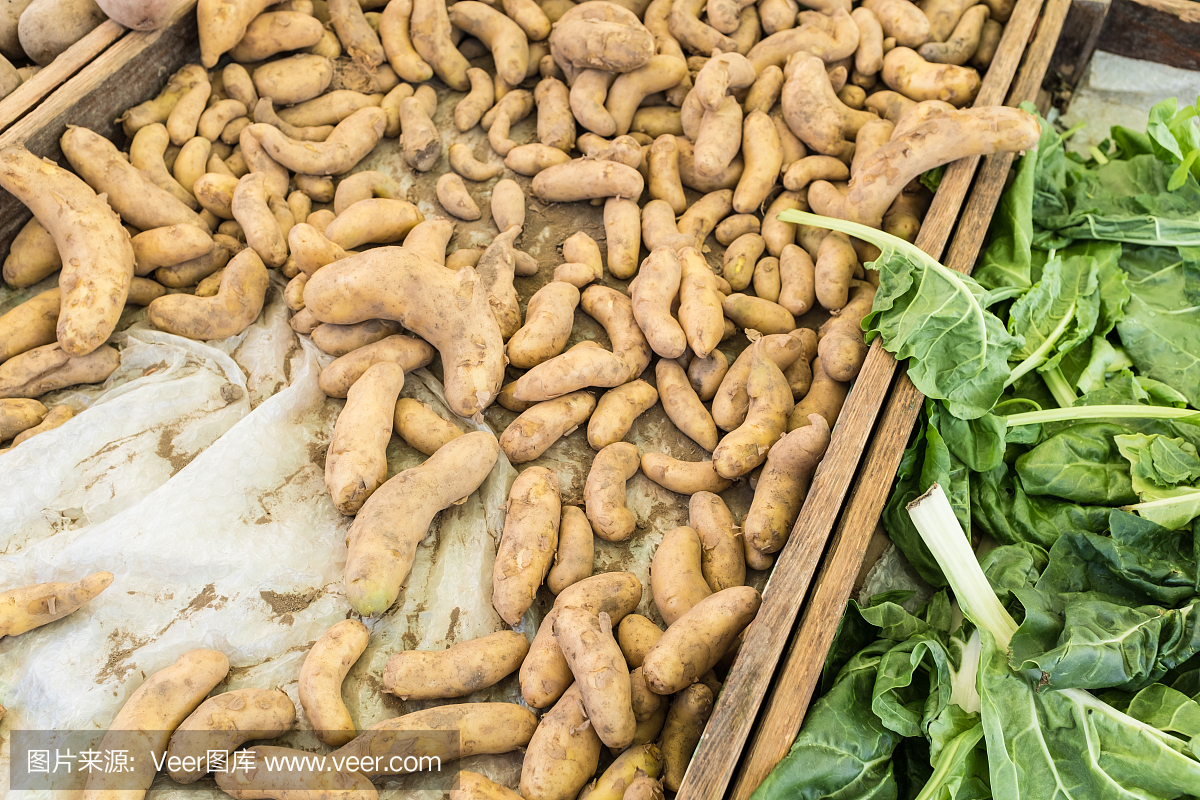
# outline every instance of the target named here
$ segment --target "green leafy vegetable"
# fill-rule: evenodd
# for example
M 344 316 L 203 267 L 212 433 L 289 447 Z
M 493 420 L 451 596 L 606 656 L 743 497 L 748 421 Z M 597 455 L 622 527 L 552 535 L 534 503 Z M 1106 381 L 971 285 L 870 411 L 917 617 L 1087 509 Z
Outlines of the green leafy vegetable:
M 796 211 L 784 211 L 779 219 L 840 231 L 876 245 L 883 253 L 874 263 L 881 276 L 872 311 L 862 322 L 869 340 L 878 334 L 887 350 L 901 359 L 909 359 L 909 378 L 926 396 L 947 401 L 951 413 L 963 419 L 976 419 L 989 411 L 1001 394 L 1009 372 L 1008 359 L 1022 341 L 1006 332 L 1000 320 L 985 309 L 990 303 L 987 291 L 972 279 L 947 268 L 915 246 L 896 237 L 859 224 Z

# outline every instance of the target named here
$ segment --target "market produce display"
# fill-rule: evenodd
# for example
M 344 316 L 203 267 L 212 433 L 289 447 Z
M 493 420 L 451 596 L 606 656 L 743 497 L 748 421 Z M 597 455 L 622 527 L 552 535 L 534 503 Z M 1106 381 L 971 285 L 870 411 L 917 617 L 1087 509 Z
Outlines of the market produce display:
M 861 326 L 888 282 L 866 266 L 892 252 L 838 227 L 861 222 L 914 239 L 931 195 L 917 177 L 964 155 L 1027 150 L 1037 144 L 1037 118 L 1019 109 L 969 108 L 990 57 L 980 46 L 987 23 L 1011 8 L 920 8 L 904 0 L 801 11 L 791 1 L 606 3 L 293 0 L 283 3 L 200 0 L 196 8 L 201 59 L 168 76 L 162 92 L 121 115 L 125 143 L 73 126 L 60 139 L 69 171 L 16 146 L 0 154 L 0 183 L 34 212 L 4 264 L 4 280 L 18 289 L 59 281 L 0 317 L 0 387 L 5 439 L 73 423 L 47 393 L 119 381 L 134 336 L 209 353 L 240 347 L 272 313 L 290 316 L 288 342 L 320 364 L 323 448 L 308 460 L 321 468 L 325 491 L 309 505 L 336 510 L 345 539 L 314 560 L 345 566 L 339 581 L 311 588 L 341 609 L 280 659 L 299 653 L 291 715 L 274 684 L 252 683 L 205 698 L 231 671 L 218 645 L 184 650 L 142 684 L 167 697 L 156 711 L 139 692 L 123 696 L 122 725 L 158 714 L 153 753 L 225 752 L 299 731 L 308 745 L 373 766 L 311 773 L 300 788 L 371 798 L 414 731 L 457 732 L 462 747 L 421 744 L 447 760 L 527 750 L 519 774 L 465 777 L 458 795 L 504 796 L 498 778 L 532 798 L 654 797 L 678 789 L 744 632 L 758 613 L 765 574 L 788 538 L 867 350 Z M 417 598 L 438 519 L 485 498 L 491 540 L 483 544 L 488 610 L 464 622 L 481 636 L 456 635 L 457 607 L 441 649 L 391 639 L 386 666 L 372 670 L 377 634 Z M 279 794 L 265 770 L 218 773 L 215 785 L 237 798 Z M 546 209 L 571 202 L 602 215 L 599 231 L 540 224 Z M 371 725 L 348 698 L 351 684 L 374 683 L 391 713 Z M 226 405 L 260 401 L 271 392 L 229 381 L 217 393 Z M 302 752 L 287 739 L 242 751 L 264 759 Z M 779 212 L 812 208 L 837 219 L 795 224 Z M 214 764 L 192 759 L 172 775 L 195 782 Z M 667 512 L 646 509 L 633 484 L 654 492 Z M 645 529 L 673 517 L 657 544 Z M 133 328 L 127 304 L 147 306 Z M 155 778 L 138 772 L 138 793 Z
M 864 327 L 909 363 L 909 377 L 928 397 L 882 516 L 885 530 L 931 597 L 918 606 L 911 591 L 886 592 L 850 604 L 824 666 L 818 694 L 788 755 L 756 791 L 755 800 L 800 797 L 952 797 L 1191 798 L 1200 786 L 1200 646 L 1194 616 L 1200 597 L 1200 426 L 1200 371 L 1200 296 L 1194 244 L 1199 241 L 1196 109 L 1170 99 L 1153 107 L 1145 133 L 1114 126 L 1108 140 L 1082 155 L 1065 150 L 1070 136 L 1045 122 L 1038 150 L 1023 155 L 991 225 L 988 245 L 971 277 L 951 272 L 912 248 L 862 227 L 827 221 L 882 247 L 880 289 Z

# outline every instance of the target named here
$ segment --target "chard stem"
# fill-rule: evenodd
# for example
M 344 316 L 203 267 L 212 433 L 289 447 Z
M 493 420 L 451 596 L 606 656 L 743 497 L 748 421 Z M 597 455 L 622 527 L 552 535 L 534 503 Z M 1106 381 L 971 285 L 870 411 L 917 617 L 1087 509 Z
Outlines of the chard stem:
M 909 504 L 907 508 L 912 521 L 946 577 L 965 615 L 979 627 L 988 631 L 1002 647 L 1007 648 L 1010 640 L 1018 626 L 1006 609 L 1002 606 L 987 580 L 942 488 L 935 482 L 926 493 Z
M 1035 351 L 1016 367 L 1012 370 L 1008 379 L 1004 385 L 1006 389 L 1024 375 L 1043 364 L 1048 358 L 1051 351 L 1074 317 L 1076 306 L 1076 301 L 1072 301 L 1068 310 L 1059 323 L 1047 338 Z
M 1052 370 L 1048 370 L 1042 373 L 1043 380 L 1061 408 L 1068 408 L 1074 405 L 1077 399 L 1077 394 L 1064 377 L 1060 368 L 1056 367 Z
M 1094 419 L 1163 419 L 1182 420 L 1194 423 L 1200 423 L 1200 413 L 1192 409 L 1160 406 L 1132 405 L 1097 405 L 1093 406 L 1074 406 L 1067 408 L 1053 409 L 1017 414 L 1007 417 L 1006 422 L 1008 428 L 1055 422 Z

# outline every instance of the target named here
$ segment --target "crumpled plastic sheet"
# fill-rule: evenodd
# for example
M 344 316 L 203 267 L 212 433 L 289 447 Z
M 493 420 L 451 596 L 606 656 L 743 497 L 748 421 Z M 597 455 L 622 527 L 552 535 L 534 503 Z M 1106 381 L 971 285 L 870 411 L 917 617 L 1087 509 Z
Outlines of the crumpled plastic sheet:
M 324 397 L 316 378 L 330 359 L 289 328 L 278 279 L 262 316 L 246 333 L 218 342 L 195 342 L 148 328 L 144 310 L 130 310 L 115 341 L 121 349 L 121 366 L 104 384 L 61 391 L 43 400 L 49 406 L 69 402 L 79 414 L 0 457 L 0 590 L 49 581 L 72 581 L 102 569 L 115 573 L 113 585 L 83 608 L 58 622 L 0 641 L 0 701 L 9 711 L 0 724 L 0 790 L 8 791 L 9 730 L 94 730 L 96 745 L 125 700 L 150 675 L 193 648 L 214 648 L 228 655 L 232 670 L 215 693 L 243 687 L 281 688 L 297 703 L 297 729 L 270 743 L 324 752 L 299 706 L 296 678 L 310 645 L 331 626 L 351 615 L 342 585 L 349 520 L 334 509 L 324 484 L 324 457 L 342 401 Z M 383 692 L 380 677 L 388 656 L 401 649 L 439 649 L 506 628 L 491 604 L 491 574 L 509 488 L 517 472 L 502 455 L 478 493 L 436 517 L 396 605 L 380 618 L 367 620 L 371 644 L 344 681 L 343 696 L 359 728 L 440 703 L 405 700 Z M 597 543 L 596 572 L 631 569 L 645 586 L 639 611 L 661 622 L 650 596 L 649 561 L 664 532 L 687 521 L 687 502 L 638 474 L 629 484 L 628 501 L 641 526 L 630 544 Z M 580 504 L 592 455 L 583 426 L 532 463 L 557 470 L 564 502 Z M 499 434 L 516 415 L 493 405 L 478 422 L 457 417 L 447 409 L 439 380 L 425 368 L 407 376 L 403 395 L 423 401 L 465 430 L 480 429 Z M 668 422 L 660 406 L 638 418 L 630 438 L 643 450 L 663 450 L 684 459 L 704 456 Z M 515 786 L 523 753 L 465 758 L 456 764 Z M 155 799 L 224 797 L 210 776 L 184 789 L 160 774 L 149 796 Z M 494 687 L 453 702 L 522 701 L 515 673 Z M 389 475 L 417 465 L 425 458 L 394 436 L 388 449 Z M 553 599 L 545 589 L 519 628 L 531 638 Z M 751 494 L 743 482 L 725 494 L 736 516 L 746 513 Z M 379 784 L 384 798 L 409 796 L 412 777 Z

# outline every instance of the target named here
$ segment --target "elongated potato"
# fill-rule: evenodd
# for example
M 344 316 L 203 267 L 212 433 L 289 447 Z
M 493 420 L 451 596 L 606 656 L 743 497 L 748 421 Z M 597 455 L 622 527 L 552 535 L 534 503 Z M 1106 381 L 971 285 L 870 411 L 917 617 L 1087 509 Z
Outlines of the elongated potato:
M 486 477 L 498 457 L 499 444 L 490 433 L 472 432 L 449 442 L 421 465 L 400 473 L 383 484 L 365 503 L 348 532 L 349 550 L 346 569 L 346 593 L 353 608 L 365 616 L 383 613 L 393 604 L 411 568 L 417 546 L 427 533 L 429 525 L 437 512 L 473 493 Z
M 202 340 L 222 339 L 241 333 L 255 321 L 262 309 L 269 284 L 269 276 L 261 259 L 253 249 L 246 249 L 237 254 L 223 270 L 219 292 L 215 297 L 202 298 L 184 294 L 169 295 L 153 300 L 148 309 L 149 320 L 159 329 L 188 338 Z
M 575 682 L 562 695 L 552 709 L 542 717 L 529 743 L 523 764 L 520 787 L 522 797 L 526 800 L 573 800 L 595 772 L 598 765 L 602 744 L 584 706 L 579 684 Z
M 605 201 L 604 212 L 604 221 L 607 244 L 607 260 L 609 272 L 615 277 L 623 280 L 632 277 L 637 269 L 641 230 L 638 207 L 635 199 L 618 196 L 612 196 Z M 638 173 L 639 181 L 642 176 Z
M 687 336 L 688 342 L 696 356 L 702 358 L 707 357 L 721 341 L 724 330 L 724 315 L 721 309 L 721 297 L 716 279 L 700 251 L 693 247 L 680 250 L 681 274 L 679 320 Z
M 546 582 L 548 588 L 557 596 L 570 586 L 592 576 L 595 549 L 592 529 L 584 511 L 576 506 L 564 505 L 561 511 L 560 524 L 558 536 L 558 548 L 555 553 L 554 564 L 549 571 Z
M 168 768 L 168 772 L 177 783 L 190 784 L 201 778 L 217 764 L 210 762 L 215 753 L 223 753 L 227 762 L 230 754 L 250 739 L 273 738 L 291 729 L 296 719 L 295 705 L 287 694 L 279 690 L 244 688 L 217 694 L 204 702 L 173 732 L 167 752 L 167 764 L 179 764 L 179 768 Z M 197 764 L 196 768 L 186 768 L 185 763 Z
M 517 625 L 532 603 L 552 564 L 558 541 L 561 507 L 557 475 L 544 467 L 530 467 L 519 474 L 509 493 L 504 529 L 493 570 L 493 606 L 504 620 L 511 625 Z
M 473 0 L 461 0 L 448 8 L 449 18 L 452 25 L 483 42 L 492 52 L 497 76 L 510 86 L 518 86 L 525 78 L 528 70 L 529 44 L 525 33 L 518 24 L 501 12 L 484 3 Z
M 681 268 L 679 256 L 671 248 L 661 247 L 656 249 L 643 261 L 638 275 L 631 284 L 633 314 L 653 351 L 666 360 L 681 356 L 688 345 L 683 329 L 671 314 L 671 306 L 679 291 Z
M 311 332 L 313 343 L 323 352 L 339 357 L 398 333 L 401 328 L 399 324 L 389 320 L 368 320 L 361 323 L 346 325 L 340 325 L 325 323 L 318 326 Z
M 656 483 L 671 491 L 689 496 L 700 491 L 718 492 L 723 491 L 731 485 L 731 481 L 718 474 L 714 468 L 712 461 L 692 462 L 681 461 L 661 453 L 646 453 L 642 458 L 641 467 L 646 476 Z
M 266 152 L 277 162 L 290 170 L 310 175 L 338 175 L 349 171 L 371 151 L 382 137 L 387 123 L 386 113 L 380 108 L 369 106 L 355 112 L 337 124 L 333 132 L 322 142 L 298 142 L 288 137 L 272 125 L 257 123 L 247 128 L 243 135 L 251 135 L 259 141 Z
M 513 366 L 522 369 L 529 369 L 561 353 L 570 335 L 574 318 L 574 310 L 579 302 L 579 290 L 570 284 L 559 281 L 552 281 L 541 288 L 529 299 L 524 326 L 509 339 L 507 346 L 508 359 Z
M 524 412 L 508 426 L 500 438 L 500 445 L 511 462 L 515 464 L 525 463 L 538 457 L 557 441 L 587 421 L 596 406 L 596 401 L 593 395 L 585 391 L 577 391 L 554 399 L 541 402 Z
M 209 227 L 198 214 L 168 192 L 153 184 L 128 162 L 111 142 L 86 128 L 70 127 L 63 135 L 60 141 L 63 153 L 77 174 L 97 192 L 107 194 L 108 203 L 123 221 L 143 231 L 175 224 L 190 224 L 207 231 Z M 39 185 L 39 189 L 46 188 L 44 183 Z
M 642 586 L 637 576 L 629 572 L 609 572 L 584 579 L 568 587 L 558 595 L 554 606 L 543 620 L 520 669 L 520 682 L 523 699 L 534 708 L 545 708 L 559 699 L 575 680 L 553 633 L 553 615 L 563 608 L 570 607 L 584 608 L 598 615 L 602 611 L 617 623 L 636 608 L 642 597 Z
M 711 690 L 701 682 L 685 688 L 672 702 L 662 731 L 663 785 L 669 790 L 675 792 L 679 789 L 688 765 L 704 730 L 705 725 L 713 709 L 714 698 Z
M 786 544 L 804 501 L 812 477 L 829 444 L 830 438 L 829 426 L 822 417 L 815 414 L 809 416 L 810 425 L 795 430 L 783 437 L 769 452 L 766 465 L 760 475 L 751 507 L 743 524 L 746 539 L 756 549 L 765 553 L 776 553 Z
M 649 409 L 658 401 L 659 393 L 654 387 L 642 380 L 637 380 L 610 390 L 602 396 L 589 421 L 588 430 L 588 440 L 593 449 L 599 450 L 624 439 L 636 418 Z
M 413 45 L 411 34 L 411 19 L 413 11 L 413 0 L 400 0 L 400 2 L 389 2 L 382 13 L 379 28 L 379 37 L 386 56 L 389 63 L 402 80 L 417 83 L 426 81 L 433 76 L 433 69 L 417 52 Z
M 654 602 L 668 627 L 712 592 L 705 580 L 702 569 L 702 545 L 698 534 L 693 528 L 682 526 L 673 529 L 666 534 L 656 549 L 651 564 L 651 585 Z
M 624 748 L 632 741 L 637 725 L 631 701 L 629 670 L 613 635 L 611 617 L 605 612 L 595 613 L 580 607 L 565 607 L 558 610 L 553 623 L 554 635 L 574 675 L 588 716 L 602 743 L 612 748 Z
M 751 346 L 756 350 L 752 357 L 746 386 L 749 402 L 745 422 L 724 437 L 713 452 L 713 464 L 717 473 L 732 480 L 746 474 L 765 461 L 767 453 L 785 431 L 788 417 L 793 407 L 791 389 L 778 366 L 765 352 L 761 341 Z
M 394 319 L 439 349 L 445 369 L 445 391 L 451 410 L 468 418 L 493 402 L 503 382 L 503 342 L 500 327 L 491 311 L 488 288 L 473 268 L 464 268 L 456 273 L 435 262 L 399 247 L 377 247 L 321 268 L 311 276 L 304 293 L 305 305 L 321 321 L 348 324 L 370 319 Z
M 200 64 L 188 64 L 173 74 L 161 92 L 154 98 L 129 109 L 119 118 L 126 136 L 132 138 L 140 128 L 153 123 L 165 123 L 173 107 L 185 93 L 202 80 L 207 80 L 207 73 Z
M 404 384 L 404 371 L 395 363 L 381 362 L 369 368 L 349 390 L 346 404 L 338 417 L 326 460 L 325 482 L 336 508 L 343 514 L 354 515 L 367 499 L 387 478 L 386 448 L 392 432 L 392 422 L 398 396 Z
M 382 676 L 384 690 L 407 700 L 424 700 L 462 697 L 491 686 L 518 669 L 529 648 L 525 635 L 510 631 L 500 631 L 486 636 L 461 642 L 443 651 L 429 651 L 411 650 L 398 652 L 388 659 Z
M 115 348 L 105 345 L 83 356 L 69 356 L 56 341 L 55 343 L 35 348 L 5 361 L 0 367 L 0 398 L 34 398 L 51 391 L 81 384 L 103 383 L 120 365 L 120 357 Z
M 365 650 L 370 635 L 365 625 L 356 619 L 348 619 L 334 625 L 316 641 L 306 657 L 300 672 L 298 690 L 300 702 L 317 736 L 326 745 L 341 746 L 355 738 L 356 730 L 353 720 L 341 697 L 341 688 L 346 675 Z
M 231 211 L 246 235 L 247 243 L 269 267 L 281 267 L 288 255 L 287 241 L 269 205 L 270 198 L 266 174 L 261 172 L 251 172 L 239 180 L 232 199 Z
M 635 200 L 644 189 L 644 180 L 639 172 L 632 167 L 610 161 L 577 159 L 568 163 L 549 168 L 535 175 L 532 185 L 533 193 L 543 202 L 565 202 L 616 197 Z
M 444 762 L 479 754 L 504 754 L 527 745 L 537 724 L 536 715 L 516 703 L 486 702 L 437 706 L 380 722 L 363 732 L 351 742 L 330 754 L 331 757 L 359 763 L 358 774 L 370 778 L 401 772 L 406 756 L 435 757 Z
M 636 445 L 624 442 L 617 442 L 600 450 L 593 460 L 587 479 L 584 491 L 586 512 L 594 532 L 603 539 L 616 542 L 625 541 L 631 537 L 636 527 L 636 517 L 627 507 L 625 494 L 626 483 L 637 471 L 639 463 Z
M 156 775 L 155 761 L 161 761 L 165 755 L 171 735 L 201 703 L 207 695 L 228 674 L 229 664 L 226 655 L 212 650 L 191 650 L 180 656 L 173 664 L 150 675 L 126 701 L 115 717 L 97 749 L 101 752 L 129 751 L 135 736 L 139 746 L 146 745 L 148 750 L 143 758 L 131 760 L 129 770 L 121 772 L 89 772 L 83 797 L 92 800 L 113 797 L 116 789 L 143 797 Z
M 202 257 L 213 250 L 214 243 L 211 237 L 201 229 L 187 225 L 174 225 L 168 227 L 145 231 L 132 238 L 131 243 L 134 250 L 136 265 L 135 271 L 138 276 L 145 276 L 159 267 L 176 265 L 186 261 Z
M 331 23 L 341 43 L 352 59 L 370 69 L 380 66 L 385 59 L 385 51 L 374 28 L 367 21 L 358 0 L 329 0 L 328 5 Z
M 694 683 L 720 660 L 734 643 L 741 632 L 755 618 L 762 600 L 755 588 L 745 586 L 726 589 L 701 600 L 672 625 L 646 656 L 643 666 L 643 673 L 651 690 L 664 695 L 681 691 Z
M 738 535 L 732 514 L 724 502 L 718 495 L 708 492 L 698 492 L 692 496 L 689 505 L 689 523 L 698 535 L 701 545 L 701 570 L 705 581 L 714 593 L 733 586 L 745 585 L 746 569 L 744 547 Z
M 33 285 L 61 268 L 62 262 L 52 235 L 34 216 L 20 230 L 10 246 L 9 253 L 4 262 L 2 275 L 4 282 L 15 288 L 25 288 Z
M 410 231 L 425 219 L 423 214 L 414 204 L 402 199 L 371 198 L 358 201 L 344 210 L 325 230 L 325 234 L 330 241 L 345 250 L 352 250 L 366 244 L 387 244 L 403 241 Z
M 65 265 L 58 281 L 62 292 L 57 336 L 66 353 L 79 356 L 86 355 L 101 345 L 113 331 L 123 308 L 133 274 L 135 260 L 130 238 L 109 206 L 83 181 L 51 163 L 40 160 L 19 145 L 0 150 L 0 186 L 26 204 L 51 235 Z M 179 202 L 163 192 L 172 202 Z
M 410 34 L 414 49 L 432 68 L 439 78 L 454 90 L 465 92 L 471 87 L 466 73 L 471 65 L 456 48 L 451 37 L 451 26 L 445 0 L 413 0 L 410 22 Z
M 406 374 L 430 363 L 435 355 L 435 349 L 423 340 L 403 335 L 394 335 L 357 349 L 335 360 L 322 370 L 319 380 L 320 387 L 329 397 L 346 397 L 351 386 L 374 364 L 384 362 L 396 363 Z M 397 404 L 397 417 L 400 412 L 399 402 Z M 400 429 L 400 423 L 395 426 Z
M 793 411 L 788 420 L 788 431 L 810 425 L 810 415 L 816 414 L 823 418 L 832 427 L 836 422 L 850 388 L 848 384 L 833 379 L 826 373 L 819 356 L 813 359 L 811 366 L 812 375 L 810 389 L 802 400 L 796 403 Z
M 682 367 L 673 359 L 660 359 L 656 365 L 656 379 L 659 393 L 665 412 L 678 429 L 707 451 L 715 450 L 718 440 L 718 430 L 710 414 L 694 391 Z
M 113 575 L 108 572 L 97 572 L 73 583 L 61 582 L 43 583 L 0 592 L 0 636 L 16 636 L 69 615 L 100 594 L 112 583 Z M 4 408 L 0 405 L 0 424 L 3 423 Z M 6 431 L 0 428 L 0 437 L 7 438 Z
M 427 405 L 410 398 L 401 398 L 395 403 L 394 420 L 394 431 L 410 446 L 426 455 L 432 455 L 443 446 L 454 439 L 458 438 L 464 434 L 457 426 L 441 417 Z

